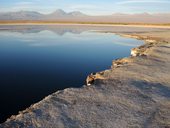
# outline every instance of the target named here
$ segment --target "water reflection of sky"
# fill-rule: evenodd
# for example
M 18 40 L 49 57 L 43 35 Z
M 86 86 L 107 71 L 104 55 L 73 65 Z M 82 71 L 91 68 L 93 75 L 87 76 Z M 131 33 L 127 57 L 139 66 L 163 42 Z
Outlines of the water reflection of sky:
M 105 40 L 112 40 L 113 43 L 117 45 L 131 46 L 134 47 L 138 46 L 140 42 L 140 40 L 138 44 L 135 39 L 123 39 L 122 41 L 122 38 L 118 36 L 113 36 L 113 34 L 109 33 L 106 34 L 106 33 L 88 32 L 83 32 L 78 34 L 74 34 L 70 32 L 66 32 L 62 35 L 59 35 L 51 31 L 47 30 L 43 30 L 35 34 L 36 33 L 27 33 L 9 32 L 4 32 L 0 31 L 0 35 L 1 39 L 8 37 L 13 38 L 17 41 L 24 43 L 24 42 L 26 43 L 30 46 L 42 47 L 45 46 L 57 46 L 62 44 L 66 44 L 70 43 L 70 41 L 68 43 L 68 40 L 74 40 L 74 42 L 72 42 L 71 43 L 82 43 L 88 41 L 93 41 L 93 43 L 103 43 L 99 40 L 103 40 L 105 37 Z

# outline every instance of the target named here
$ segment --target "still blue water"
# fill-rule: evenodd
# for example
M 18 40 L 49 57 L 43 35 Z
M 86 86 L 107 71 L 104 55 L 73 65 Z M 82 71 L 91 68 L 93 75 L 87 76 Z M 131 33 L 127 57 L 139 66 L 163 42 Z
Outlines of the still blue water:
M 64 89 L 70 87 L 80 87 L 85 84 L 85 80 L 88 74 L 95 72 L 101 71 L 110 68 L 113 58 L 114 59 L 125 57 L 130 55 L 130 49 L 139 46 L 144 42 L 128 38 L 124 38 L 110 33 L 106 33 L 87 31 L 76 32 L 72 31 L 66 31 L 59 33 L 53 31 L 47 30 L 36 31 L 32 28 L 30 28 L 29 31 L 24 29 L 20 30 L 6 29 L 8 30 L 0 30 L 0 104 L 0 122 L 4 121 L 8 117 L 13 114 L 17 114 L 21 110 L 25 109 L 35 102 L 39 101 L 46 96 L 58 90 Z M 64 30 L 64 26 L 62 29 Z

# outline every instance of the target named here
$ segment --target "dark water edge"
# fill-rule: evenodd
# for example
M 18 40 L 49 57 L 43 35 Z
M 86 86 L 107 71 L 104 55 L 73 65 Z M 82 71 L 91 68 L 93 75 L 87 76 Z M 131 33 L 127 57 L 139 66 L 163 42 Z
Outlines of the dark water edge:
M 109 69 L 111 65 L 111 61 L 115 59 L 125 57 L 130 55 L 130 49 L 139 46 L 144 42 L 126 38 L 121 37 L 108 33 L 104 33 L 90 32 L 93 31 L 103 29 L 96 27 L 89 28 L 85 27 L 81 28 L 80 27 L 46 26 L 4 26 L 0 26 L 0 71 L 0 99 L 1 103 L 0 110 L 0 122 L 3 122 L 12 115 L 16 115 L 18 111 L 23 110 L 28 107 L 32 104 L 38 102 L 46 96 L 58 90 L 62 90 L 66 88 L 73 87 L 80 87 L 85 84 L 85 80 L 87 76 L 92 72 L 96 72 L 104 70 Z

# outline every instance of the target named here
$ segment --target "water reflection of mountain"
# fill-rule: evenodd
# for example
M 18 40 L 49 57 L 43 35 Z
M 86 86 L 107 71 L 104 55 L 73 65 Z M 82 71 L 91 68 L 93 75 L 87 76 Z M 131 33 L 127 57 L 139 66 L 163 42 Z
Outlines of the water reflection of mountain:
M 56 33 L 58 35 L 63 35 L 68 32 L 70 33 L 79 34 L 84 31 L 88 30 L 88 29 L 76 27 L 66 26 L 54 26 L 48 25 L 50 26 L 32 25 L 27 25 L 21 26 L 23 25 L 20 25 L 16 26 L 0 26 L 0 31 L 5 31 L 16 32 L 24 34 L 27 33 L 38 33 L 42 31 L 46 30 Z
M 56 33 L 57 35 L 61 35 L 61 36 L 68 32 L 71 33 L 75 34 L 79 34 L 85 31 L 95 30 L 96 31 L 104 31 L 116 33 L 119 32 L 144 32 L 153 30 L 156 31 L 160 31 L 160 29 L 156 28 L 146 28 L 148 29 L 142 28 L 129 27 L 113 26 L 97 26 L 75 25 L 1 25 L 0 27 L 0 31 L 16 32 L 24 34 L 29 33 L 38 33 L 42 31 L 47 30 Z

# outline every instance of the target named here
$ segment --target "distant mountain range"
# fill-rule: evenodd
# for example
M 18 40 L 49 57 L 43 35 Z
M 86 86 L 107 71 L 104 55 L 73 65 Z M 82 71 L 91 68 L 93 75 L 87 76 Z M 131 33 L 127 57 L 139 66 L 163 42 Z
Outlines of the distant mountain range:
M 2 21 L 17 20 L 21 20 L 40 21 L 46 21 L 71 22 L 89 22 L 106 23 L 170 23 L 170 13 L 158 13 L 152 14 L 146 13 L 134 14 L 130 14 L 116 13 L 111 15 L 99 16 L 90 16 L 82 13 L 78 11 L 67 13 L 64 11 L 60 9 L 50 14 L 42 14 L 38 12 L 30 11 L 9 12 L 7 13 L 0 13 L 0 20 Z

